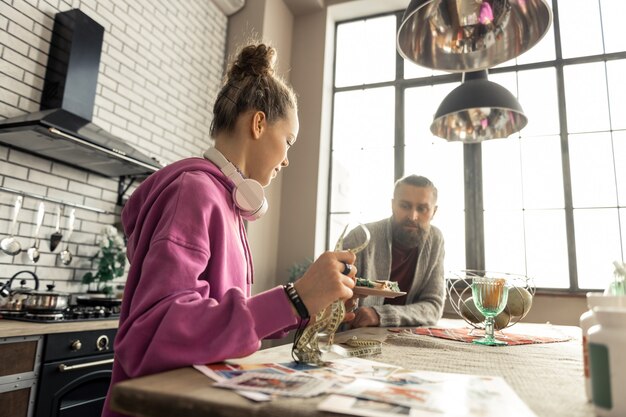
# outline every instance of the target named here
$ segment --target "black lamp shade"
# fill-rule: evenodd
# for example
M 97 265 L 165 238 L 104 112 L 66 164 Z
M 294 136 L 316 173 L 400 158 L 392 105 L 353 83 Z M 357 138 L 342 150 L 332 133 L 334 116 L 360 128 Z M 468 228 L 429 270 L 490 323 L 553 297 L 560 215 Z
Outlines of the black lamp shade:
M 550 27 L 552 19 L 552 13 L 545 0 L 412 0 L 405 12 L 397 36 L 397 50 L 404 58 L 421 66 L 449 72 L 462 72 L 486 69 L 515 58 L 531 48 L 543 37 Z
M 505 138 L 522 129 L 527 123 L 527 119 L 517 99 L 505 88 L 486 79 L 486 71 L 465 74 L 466 80 L 445 97 L 437 110 L 430 128 L 432 133 L 449 141 L 461 141 L 467 143 L 478 143 L 488 139 Z

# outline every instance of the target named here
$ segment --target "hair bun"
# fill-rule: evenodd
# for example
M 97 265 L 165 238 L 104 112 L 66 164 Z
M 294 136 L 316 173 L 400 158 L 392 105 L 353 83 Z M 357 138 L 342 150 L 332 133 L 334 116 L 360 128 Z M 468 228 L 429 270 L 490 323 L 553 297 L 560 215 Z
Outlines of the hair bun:
M 272 47 L 262 44 L 248 45 L 241 50 L 236 59 L 232 64 L 228 72 L 228 78 L 232 80 L 239 80 L 249 76 L 257 77 L 262 76 L 272 76 L 274 73 L 274 67 L 276 59 L 276 50 Z

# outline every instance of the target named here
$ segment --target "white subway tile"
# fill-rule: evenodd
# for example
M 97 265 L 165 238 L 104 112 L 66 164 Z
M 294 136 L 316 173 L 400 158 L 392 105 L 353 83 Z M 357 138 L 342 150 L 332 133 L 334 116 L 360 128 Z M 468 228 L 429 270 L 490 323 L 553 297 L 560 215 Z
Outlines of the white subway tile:
M 40 195 L 45 195 L 46 191 L 46 187 L 41 185 L 35 184 L 28 181 L 22 180 L 17 179 L 9 177 L 5 177 L 3 184 L 5 187 L 33 194 Z
M 56 161 L 52 163 L 52 168 L 51 172 L 56 175 L 82 182 L 86 182 L 88 173 L 85 171 Z
M 10 163 L 6 161 L 0 160 L 0 174 L 3 175 L 25 180 L 28 174 L 28 169 L 25 167 L 19 166 L 15 164 Z
M 67 189 L 68 185 L 68 179 L 33 169 L 31 169 L 28 176 L 28 180 L 34 183 L 45 185 L 56 188 L 63 189 Z
M 10 21 L 18 24 L 29 30 L 33 28 L 33 19 L 32 19 L 17 9 L 11 6 L 7 6 L 6 3 L 2 9 L 2 15 Z
M 11 149 L 9 156 L 9 162 L 14 163 L 18 165 L 39 169 L 43 171 L 50 171 L 51 164 L 50 160 L 43 157 L 34 155 L 20 150 L 15 149 Z
M 0 114 L 5 117 L 11 117 L 17 115 L 14 111 L 10 111 L 15 107 L 17 107 L 19 100 L 19 95 L 0 86 Z
M 18 25 L 13 22 L 9 22 L 9 28 L 8 33 L 4 35 L 7 40 L 7 45 L 13 50 L 19 54 L 26 56 L 28 55 L 29 45 L 22 37 L 26 34 L 29 34 L 31 38 L 35 37 L 29 33 L 29 31 Z
M 87 184 L 82 183 L 70 180 L 68 186 L 68 190 L 80 195 L 87 197 L 100 197 L 101 191 L 98 187 L 94 187 Z

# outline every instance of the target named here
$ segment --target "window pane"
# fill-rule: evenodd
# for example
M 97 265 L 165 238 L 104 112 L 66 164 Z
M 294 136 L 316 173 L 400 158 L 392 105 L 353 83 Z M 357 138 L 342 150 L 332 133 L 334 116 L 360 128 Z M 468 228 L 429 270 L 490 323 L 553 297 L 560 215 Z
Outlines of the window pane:
M 597 289 L 606 288 L 613 277 L 613 261 L 620 258 L 621 254 L 620 239 L 620 232 L 618 222 L 618 209 L 574 209 L 574 215 L 578 277 L 579 287 L 585 289 Z
M 568 127 L 569 133 L 586 132 L 604 130 L 609 130 L 608 105 L 605 71 L 604 63 L 599 62 L 587 64 L 564 66 L 564 77 Z M 584 86 L 580 85 L 584 79 Z
M 525 274 L 524 249 L 524 240 L 523 219 L 521 210 L 486 210 L 484 213 L 485 235 L 485 263 L 487 271 L 504 272 L 519 274 Z
M 560 137 L 556 136 L 550 137 L 544 137 L 522 138 L 521 143 L 522 177 L 523 187 L 523 206 L 528 209 L 547 208 L 564 208 L 563 181 L 561 155 Z
M 331 212 L 349 212 L 353 221 L 364 222 L 382 219 L 391 215 L 391 201 L 394 181 L 393 148 L 367 150 L 357 149 L 332 151 L 332 167 Z
M 626 82 L 623 75 L 626 74 L 626 60 L 617 60 L 615 61 L 608 61 L 606 65 L 608 81 L 609 100 L 610 106 L 611 123 L 612 129 L 626 129 Z
M 599 5 L 598 0 L 562 0 L 558 2 L 558 9 L 563 58 L 601 54 L 603 53 L 602 38 Z
M 430 126 L 433 122 L 433 118 L 440 104 L 444 99 L 452 90 L 460 85 L 459 83 L 454 83 L 405 89 L 405 129 L 406 135 L 405 142 L 408 146 L 420 142 L 433 140 L 446 142 L 445 140 L 434 137 L 430 130 Z
M 432 223 L 441 229 L 445 240 L 445 270 L 456 270 L 465 269 L 464 185 L 463 168 L 463 144 L 458 142 L 451 143 L 433 136 L 430 132 L 429 128 L 434 111 L 431 106 L 440 103 L 447 94 L 457 85 L 446 84 L 434 86 L 407 89 L 405 93 L 405 144 L 404 153 L 405 175 L 414 174 L 423 175 L 427 177 L 434 183 L 438 190 L 438 209 Z
M 524 213 L 525 226 L 527 275 L 533 278 L 535 286 L 541 288 L 570 288 L 565 219 L 565 210 L 531 210 Z
M 396 15 L 390 15 L 382 17 L 341 24 L 337 27 L 337 37 L 335 86 L 338 87 L 393 80 L 395 76 L 396 50 L 395 46 L 396 36 Z
M 406 90 L 405 97 L 405 173 L 423 175 L 429 178 L 435 184 L 439 191 L 439 199 L 438 204 L 442 207 L 463 209 L 464 205 L 463 188 L 463 156 L 461 143 L 451 143 L 433 136 L 430 132 L 429 127 L 432 120 L 432 113 L 425 107 L 434 102 L 441 101 L 450 90 L 450 85 L 415 88 Z
M 573 207 L 579 208 L 588 207 L 614 207 L 617 203 L 611 136 L 609 133 L 594 133 L 594 134 L 569 135 L 569 148 L 572 184 Z
M 620 207 L 626 207 L 626 135 L 626 131 L 622 131 L 618 132 L 613 132 L 613 147 L 615 164 L 617 183 L 618 201 Z M 622 228 L 626 230 L 626 224 L 622 222 Z
M 335 93 L 335 97 L 333 121 L 333 149 L 355 149 L 381 147 L 392 147 L 394 143 L 395 122 L 394 109 L 394 89 L 389 87 Z
M 466 269 L 465 250 L 465 213 L 462 206 L 452 207 L 447 207 L 438 203 L 439 207 L 432 221 L 432 225 L 438 227 L 442 232 L 444 239 L 445 258 L 444 263 L 444 271 L 457 271 Z M 435 184 L 439 189 L 439 185 Z
M 605 53 L 611 53 L 615 52 L 626 51 L 626 39 L 623 35 L 624 16 L 626 16 L 626 3 L 622 0 L 601 0 L 602 25 L 604 34 Z
M 438 190 L 438 206 L 450 209 L 464 210 L 464 176 L 462 143 L 451 143 L 436 139 L 431 142 L 425 140 L 415 145 L 405 147 L 405 175 L 413 174 L 426 176 L 434 183 Z
M 483 203 L 485 210 L 500 208 L 507 208 L 522 209 L 522 188 L 520 157 L 520 148 L 519 139 L 511 138 L 509 139 L 494 140 L 483 142 L 482 147 L 482 160 L 483 166 L 482 170 L 483 184 Z
M 334 250 L 336 244 L 339 237 L 343 231 L 346 225 L 352 224 L 351 214 L 335 214 L 331 213 L 329 217 L 330 230 L 329 231 L 329 239 L 328 250 Z
M 518 72 L 518 89 L 519 87 L 518 99 L 528 119 L 528 123 L 525 128 L 520 132 L 523 137 L 543 135 L 552 135 L 560 133 L 559 121 L 558 102 L 556 80 L 556 72 L 554 68 L 547 68 L 543 69 L 531 70 Z

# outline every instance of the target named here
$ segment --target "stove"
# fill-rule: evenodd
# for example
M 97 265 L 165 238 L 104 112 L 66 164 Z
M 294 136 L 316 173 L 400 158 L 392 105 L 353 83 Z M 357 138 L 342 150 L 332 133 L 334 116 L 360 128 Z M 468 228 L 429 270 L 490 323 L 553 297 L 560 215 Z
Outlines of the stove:
M 120 306 L 94 306 L 72 305 L 63 310 L 59 311 L 33 312 L 35 311 L 18 312 L 12 311 L 0 311 L 0 318 L 4 319 L 25 321 L 34 322 L 48 322 L 53 323 L 73 321 L 86 321 L 108 319 L 114 319 L 119 318 L 120 312 Z

